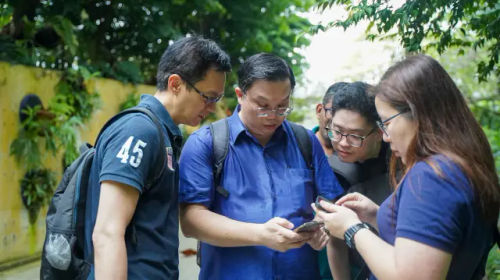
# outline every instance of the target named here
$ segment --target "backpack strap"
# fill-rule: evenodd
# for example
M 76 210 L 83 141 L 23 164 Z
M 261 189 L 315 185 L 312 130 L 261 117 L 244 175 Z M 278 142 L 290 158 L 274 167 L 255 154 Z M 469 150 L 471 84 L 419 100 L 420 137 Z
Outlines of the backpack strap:
M 357 184 L 361 181 L 361 171 L 359 167 L 356 163 L 352 163 L 344 162 L 340 160 L 337 154 L 333 154 L 333 155 L 328 157 L 328 162 L 331 167 L 336 174 L 337 178 L 339 176 L 346 180 L 350 186 Z
M 212 136 L 214 161 L 213 164 L 214 183 L 216 187 L 216 191 L 224 197 L 226 198 L 229 196 L 229 192 L 220 184 L 222 172 L 224 167 L 224 163 L 229 149 L 229 127 L 227 117 L 210 124 L 210 131 Z M 290 122 L 289 123 L 291 128 L 297 141 L 300 151 L 309 169 L 314 170 L 312 151 L 312 144 L 310 136 L 307 131 L 303 126 Z
M 226 198 L 229 196 L 229 192 L 220 184 L 221 180 L 221 176 L 224 166 L 225 159 L 228 153 L 229 147 L 229 127 L 228 122 L 226 117 L 210 124 L 210 131 L 212 136 L 213 144 L 213 154 L 214 158 L 213 167 L 213 172 L 214 184 L 216 187 L 216 191 L 224 197 Z
M 156 165 L 156 169 L 154 174 L 157 174 L 154 178 L 147 181 L 144 187 L 144 191 L 148 191 L 154 183 L 158 181 L 162 176 L 165 165 L 165 159 L 166 155 L 163 147 L 165 139 L 164 138 L 162 126 L 158 118 L 151 110 L 146 107 L 135 106 L 131 108 L 124 110 L 120 112 L 107 121 L 101 129 L 95 141 L 96 146 L 102 134 L 110 125 L 123 116 L 130 113 L 142 113 L 148 116 L 153 122 L 157 129 L 159 137 L 160 142 L 160 148 L 159 152 L 161 165 Z
M 161 165 L 156 165 L 155 176 L 151 179 L 147 180 L 144 186 L 144 192 L 148 191 L 161 177 L 165 168 L 166 154 L 165 156 L 164 143 L 165 141 L 163 133 L 162 125 L 157 117 L 149 108 L 140 106 L 137 106 L 124 110 L 118 113 L 105 123 L 98 135 L 95 144 L 97 145 L 99 139 L 102 133 L 114 122 L 123 116 L 130 113 L 142 113 L 148 116 L 153 122 L 157 129 L 159 137 L 160 143 L 159 141 L 160 148 L 159 152 Z M 137 237 L 135 223 L 135 214 L 131 220 L 126 230 L 125 236 L 132 241 L 133 245 L 137 246 L 138 242 Z M 91 257 L 93 260 L 93 251 Z
M 309 134 L 306 129 L 302 126 L 294 123 L 292 122 L 288 122 L 294 134 L 298 144 L 301 153 L 309 169 L 314 170 L 313 158 L 312 151 L 312 145 L 311 138 Z
M 213 176 L 214 184 L 216 187 L 216 191 L 225 198 L 229 197 L 229 192 L 220 184 L 221 180 L 221 176 L 224 166 L 225 159 L 227 156 L 229 148 L 229 127 L 228 123 L 227 118 L 222 119 L 211 123 L 209 127 L 212 136 L 213 164 Z M 197 257 L 196 259 L 197 265 L 201 267 L 201 241 L 197 241 Z

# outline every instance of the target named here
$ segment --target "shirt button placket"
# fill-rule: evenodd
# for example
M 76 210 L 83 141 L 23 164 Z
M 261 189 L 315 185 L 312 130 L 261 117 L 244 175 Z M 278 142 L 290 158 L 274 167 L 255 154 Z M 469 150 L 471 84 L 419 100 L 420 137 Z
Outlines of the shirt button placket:
M 268 153 L 266 149 L 267 148 L 263 148 L 263 157 L 266 167 L 266 169 L 269 179 L 271 194 L 273 201 L 273 217 L 276 212 L 275 206 L 276 204 L 276 194 L 273 180 L 272 175 L 271 165 L 268 161 L 268 157 L 269 158 L 267 155 Z
M 270 167 L 270 162 L 269 164 L 268 160 L 269 157 L 267 155 L 268 153 L 265 147 L 262 151 L 263 153 L 263 157 L 266 167 L 266 169 L 269 179 L 270 188 L 272 200 L 272 217 L 274 217 L 276 212 L 276 194 L 273 181 L 272 178 L 272 171 Z M 272 257 L 272 271 L 273 279 L 279 279 L 279 276 L 274 276 L 277 272 L 277 263 L 276 265 L 277 257 L 278 252 L 273 252 Z

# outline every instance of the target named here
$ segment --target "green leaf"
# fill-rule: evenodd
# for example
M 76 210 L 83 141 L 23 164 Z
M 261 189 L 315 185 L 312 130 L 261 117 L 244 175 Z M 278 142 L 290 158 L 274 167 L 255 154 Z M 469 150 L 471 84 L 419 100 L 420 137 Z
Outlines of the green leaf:
M 3 27 L 11 22 L 13 17 L 13 8 L 9 5 L 5 3 L 1 4 L 0 5 L 0 29 L 4 28 Z
M 136 63 L 128 61 L 120 61 L 122 62 L 118 62 L 115 66 L 115 71 L 118 76 L 120 81 L 121 80 L 126 82 L 130 82 L 137 83 L 142 82 L 143 80 L 140 69 Z
M 51 19 L 52 26 L 53 26 L 57 34 L 61 37 L 65 44 L 69 49 L 71 55 L 75 55 L 77 51 L 78 46 L 78 42 L 73 30 L 73 25 L 69 19 L 59 15 Z

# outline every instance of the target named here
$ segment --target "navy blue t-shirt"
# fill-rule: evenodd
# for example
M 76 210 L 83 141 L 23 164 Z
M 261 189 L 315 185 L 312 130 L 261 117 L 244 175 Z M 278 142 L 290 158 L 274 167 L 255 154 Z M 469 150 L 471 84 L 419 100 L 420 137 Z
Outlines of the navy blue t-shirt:
M 87 256 L 93 250 L 92 239 L 92 232 L 95 224 L 99 200 L 101 183 L 105 181 L 112 181 L 122 183 L 137 189 L 140 194 L 132 222 L 135 226 L 137 242 L 132 242 L 131 238 L 125 238 L 127 251 L 128 269 L 128 279 L 178 279 L 178 168 L 175 156 L 180 148 L 181 133 L 162 104 L 155 97 L 148 95 L 142 95 L 139 106 L 148 107 L 158 118 L 162 124 L 165 143 L 160 145 L 157 127 L 147 115 L 140 113 L 130 113 L 123 116 L 108 127 L 101 136 L 96 146 L 96 152 L 91 171 L 89 190 L 87 196 L 85 229 L 85 252 Z M 146 191 L 145 184 L 157 176 L 157 165 L 164 165 L 162 177 Z M 160 161 L 160 153 L 166 153 L 165 164 Z M 93 266 L 89 279 L 94 279 Z
M 494 243 L 494 225 L 483 220 L 480 209 L 474 199 L 475 197 L 473 189 L 468 179 L 457 165 L 444 156 L 433 156 L 429 161 L 432 166 L 425 162 L 419 162 L 411 168 L 396 192 L 383 202 L 377 214 L 377 220 L 381 238 L 393 246 L 397 237 L 407 238 L 442 250 L 452 255 L 452 259 L 446 279 L 479 279 L 485 273 L 485 265 L 488 254 Z M 440 170 L 440 174 L 436 173 L 435 169 Z

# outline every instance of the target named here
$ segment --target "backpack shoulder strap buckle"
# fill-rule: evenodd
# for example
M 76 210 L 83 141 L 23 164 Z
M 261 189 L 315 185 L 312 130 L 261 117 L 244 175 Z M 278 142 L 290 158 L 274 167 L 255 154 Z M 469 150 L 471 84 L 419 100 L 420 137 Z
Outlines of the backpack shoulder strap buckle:
M 216 191 L 224 197 L 226 198 L 229 196 L 229 192 L 221 184 L 221 177 L 223 170 L 224 166 L 224 162 L 227 156 L 229 148 L 229 126 L 227 118 L 225 118 L 210 124 L 210 130 L 212 137 L 213 157 L 214 155 L 213 168 L 213 174 L 214 184 L 216 187 Z

